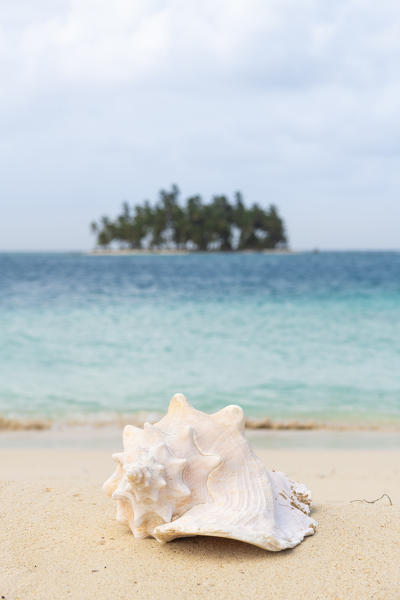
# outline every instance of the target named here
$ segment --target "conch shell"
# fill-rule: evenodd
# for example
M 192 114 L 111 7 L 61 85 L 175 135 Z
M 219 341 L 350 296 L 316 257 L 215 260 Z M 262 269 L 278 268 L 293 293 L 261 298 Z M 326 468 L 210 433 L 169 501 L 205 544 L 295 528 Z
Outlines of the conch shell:
M 116 472 L 105 482 L 103 488 L 117 503 L 117 520 L 128 524 L 136 538 L 152 536 L 162 543 L 180 537 L 199 535 L 224 537 L 240 540 L 271 551 L 277 551 L 296 546 L 305 536 L 314 534 L 317 524 L 310 516 L 311 492 L 303 485 L 289 480 L 283 473 L 267 470 L 252 450 L 244 435 L 244 416 L 241 407 L 232 405 L 210 415 L 194 409 L 182 394 L 176 394 L 171 400 L 167 414 L 154 425 L 146 423 L 143 429 L 129 425 L 125 427 L 123 434 L 123 452 L 112 455 L 117 464 Z

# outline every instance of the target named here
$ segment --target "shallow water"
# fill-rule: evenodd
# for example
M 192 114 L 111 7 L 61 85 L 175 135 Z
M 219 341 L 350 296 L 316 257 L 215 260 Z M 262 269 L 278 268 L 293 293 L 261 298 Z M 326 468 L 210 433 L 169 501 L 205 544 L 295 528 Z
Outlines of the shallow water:
M 274 419 L 307 419 L 353 421 L 400 420 L 400 252 L 331 253 L 282 255 L 230 254 L 198 254 L 169 256 L 90 256 L 75 254 L 0 254 L 0 416 L 66 419 L 90 414 L 92 419 L 140 410 L 164 410 L 172 393 L 183 391 L 197 408 L 214 411 L 229 403 L 240 403 L 249 415 L 267 415 Z

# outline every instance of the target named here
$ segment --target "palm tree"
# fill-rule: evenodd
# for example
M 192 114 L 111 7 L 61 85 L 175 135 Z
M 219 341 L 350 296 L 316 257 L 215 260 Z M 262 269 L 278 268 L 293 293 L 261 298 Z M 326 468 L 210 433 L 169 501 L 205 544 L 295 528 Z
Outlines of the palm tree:
M 272 204 L 267 212 L 256 202 L 249 209 L 245 207 L 241 192 L 236 192 L 233 206 L 225 195 L 214 195 L 210 203 L 204 203 L 199 195 L 189 197 L 183 207 L 179 202 L 180 189 L 174 183 L 169 190 L 161 190 L 158 201 L 153 207 L 148 200 L 131 208 L 127 202 L 123 202 L 121 214 L 113 221 L 103 215 L 99 223 L 93 222 L 90 226 L 91 232 L 97 236 L 97 245 L 106 247 L 114 241 L 131 248 L 143 248 L 143 243 L 153 248 L 184 248 L 189 246 L 203 252 L 210 249 L 226 251 L 232 250 L 235 229 L 238 235 L 237 250 L 251 249 L 258 250 L 286 245 L 287 241 L 283 222 L 278 213 L 277 208 Z

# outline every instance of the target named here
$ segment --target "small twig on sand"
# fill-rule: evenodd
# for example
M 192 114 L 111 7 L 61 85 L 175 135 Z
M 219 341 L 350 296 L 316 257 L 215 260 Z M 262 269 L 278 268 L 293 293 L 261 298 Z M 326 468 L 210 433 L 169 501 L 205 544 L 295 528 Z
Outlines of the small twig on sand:
M 392 501 L 389 495 L 385 493 L 383 493 L 380 497 L 376 499 L 371 501 L 364 499 L 358 499 L 350 501 L 351 502 L 360 502 L 371 503 L 369 504 L 375 503 L 385 497 L 387 497 L 389 501 L 390 505 L 392 505 Z

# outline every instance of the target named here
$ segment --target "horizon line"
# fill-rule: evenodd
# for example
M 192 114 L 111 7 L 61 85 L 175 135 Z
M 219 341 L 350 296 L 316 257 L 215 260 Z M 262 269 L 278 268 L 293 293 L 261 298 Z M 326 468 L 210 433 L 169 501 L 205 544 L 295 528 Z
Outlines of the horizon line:
M 296 253 L 307 253 L 330 252 L 399 252 L 400 248 L 384 248 L 380 247 L 374 248 L 322 248 L 317 246 L 306 248 L 288 248 L 287 254 Z M 86 254 L 96 252 L 96 248 L 86 249 L 56 249 L 52 248 L 42 249 L 26 249 L 20 248 L 18 249 L 0 249 L 0 254 L 25 253 L 33 254 L 54 253 L 65 253 Z M 246 253 L 263 254 L 262 250 L 258 251 L 240 250 L 223 251 L 219 250 L 192 251 L 188 250 L 188 254 L 208 253 L 213 254 L 221 253 L 226 254 Z M 149 253 L 153 252 L 149 249 L 132 249 L 139 255 L 141 251 Z M 104 252 L 113 252 L 112 249 L 105 249 Z M 131 249 L 121 249 L 122 253 L 125 250 L 129 251 Z M 117 255 L 120 250 L 114 250 Z M 172 255 L 174 249 L 170 249 Z M 280 250 L 276 250 L 277 255 Z M 155 250 L 153 254 L 158 254 Z M 101 254 L 101 249 L 98 253 Z M 275 253 L 272 250 L 271 254 Z M 269 254 L 268 251 L 264 253 Z

